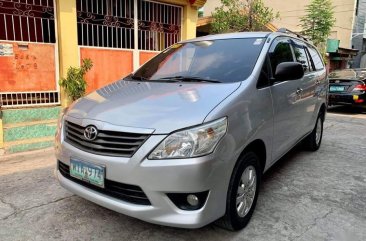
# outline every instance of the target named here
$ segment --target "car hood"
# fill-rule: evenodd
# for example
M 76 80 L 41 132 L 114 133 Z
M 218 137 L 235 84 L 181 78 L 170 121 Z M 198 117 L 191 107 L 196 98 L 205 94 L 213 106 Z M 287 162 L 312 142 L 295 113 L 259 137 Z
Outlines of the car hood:
M 151 129 L 155 130 L 154 134 L 166 134 L 179 129 L 195 125 L 202 123 L 209 112 L 239 87 L 240 83 L 178 83 L 154 82 L 141 82 L 121 80 L 96 91 L 77 101 L 70 107 L 67 115 L 75 118 L 96 120 L 120 126 Z

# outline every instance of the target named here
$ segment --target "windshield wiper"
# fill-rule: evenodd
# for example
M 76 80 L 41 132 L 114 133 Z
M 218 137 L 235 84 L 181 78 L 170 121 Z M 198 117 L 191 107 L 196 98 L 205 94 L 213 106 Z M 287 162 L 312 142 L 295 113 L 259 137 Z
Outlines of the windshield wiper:
M 217 83 L 222 83 L 221 81 L 208 79 L 203 78 L 199 77 L 191 76 L 169 76 L 171 77 L 166 77 L 158 79 L 159 80 L 171 80 L 173 82 L 200 82 Z
M 131 75 L 127 77 L 133 80 L 143 81 L 147 81 L 148 79 L 144 77 L 140 76 Z

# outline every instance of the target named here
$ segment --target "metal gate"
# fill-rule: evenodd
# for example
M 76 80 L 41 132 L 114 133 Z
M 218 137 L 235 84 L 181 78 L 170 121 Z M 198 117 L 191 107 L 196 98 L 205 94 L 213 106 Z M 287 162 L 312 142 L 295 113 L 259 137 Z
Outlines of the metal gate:
M 55 4 L 53 0 L 0 0 L 0 106 L 8 107 L 60 104 L 57 80 L 56 61 L 56 39 L 54 6 Z
M 135 49 L 135 38 L 139 40 L 136 49 L 141 50 L 145 50 L 160 51 L 181 40 L 182 7 L 168 4 L 144 0 L 82 0 L 77 2 L 78 24 L 78 42 L 80 46 L 87 46 L 113 48 Z M 138 30 L 133 29 L 137 20 Z M 135 13 L 134 5 L 137 4 L 137 13 Z
M 81 0 L 77 2 L 78 28 L 78 43 L 80 47 L 80 54 L 81 58 L 91 58 L 95 64 L 92 70 L 88 73 L 86 78 L 88 82 L 90 91 L 112 82 L 128 74 L 134 70 L 134 67 L 142 64 L 165 48 L 181 40 L 181 28 L 183 8 L 180 6 L 146 0 Z

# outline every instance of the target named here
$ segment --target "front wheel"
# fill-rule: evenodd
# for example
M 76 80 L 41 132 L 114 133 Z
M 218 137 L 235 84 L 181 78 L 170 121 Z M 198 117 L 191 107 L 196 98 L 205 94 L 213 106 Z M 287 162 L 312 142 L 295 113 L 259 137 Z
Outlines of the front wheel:
M 310 150 L 311 151 L 317 151 L 320 147 L 322 140 L 323 135 L 323 131 L 324 115 L 321 113 L 320 113 L 317 119 L 315 127 L 313 130 L 305 140 L 304 142 L 306 149 Z
M 217 223 L 224 228 L 233 231 L 243 229 L 249 222 L 253 214 L 256 205 L 261 177 L 261 170 L 259 162 L 259 159 L 256 154 L 252 152 L 248 152 L 241 158 L 235 167 L 230 181 L 227 198 L 226 212 L 224 217 Z

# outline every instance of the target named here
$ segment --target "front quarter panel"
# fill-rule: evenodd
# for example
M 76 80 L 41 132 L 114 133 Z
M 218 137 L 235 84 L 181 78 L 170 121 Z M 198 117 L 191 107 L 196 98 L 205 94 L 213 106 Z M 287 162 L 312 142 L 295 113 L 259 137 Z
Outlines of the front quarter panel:
M 266 163 L 264 169 L 264 171 L 268 169 L 272 160 L 273 119 L 273 104 L 271 92 L 269 87 L 258 89 L 257 86 L 257 81 L 259 77 L 270 46 L 275 38 L 268 38 L 259 57 L 256 65 L 251 75 L 248 79 L 244 80 L 238 90 L 229 96 L 223 101 L 206 116 L 205 121 L 206 122 L 220 118 L 224 116 L 228 116 L 228 138 L 230 142 L 228 145 L 229 151 L 227 152 L 233 153 L 232 158 L 230 158 L 230 168 L 228 168 L 228 183 L 233 169 L 240 155 L 248 144 L 255 140 L 262 140 L 266 147 Z

